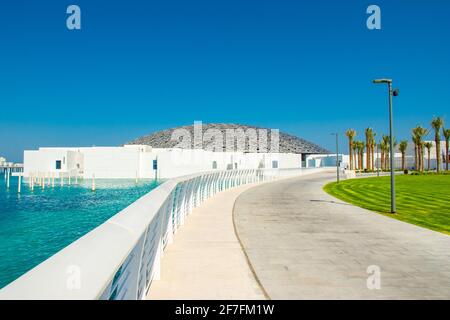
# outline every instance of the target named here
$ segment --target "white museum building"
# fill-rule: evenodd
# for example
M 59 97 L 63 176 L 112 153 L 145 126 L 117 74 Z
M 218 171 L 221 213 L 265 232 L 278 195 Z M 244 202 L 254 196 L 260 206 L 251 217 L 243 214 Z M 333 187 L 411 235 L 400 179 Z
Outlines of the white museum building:
M 220 151 L 212 151 L 195 148 L 178 148 L 169 135 L 174 129 L 170 129 L 137 139 L 123 146 L 107 147 L 42 147 L 36 150 L 24 150 L 24 177 L 37 176 L 71 177 L 109 179 L 160 178 L 166 179 L 205 171 L 239 169 L 250 169 L 265 168 L 280 169 L 308 167 L 316 167 L 334 165 L 334 160 L 327 150 L 305 140 L 281 133 L 279 137 L 280 148 L 278 152 Z M 246 126 L 233 125 L 206 125 L 206 129 L 213 128 L 222 130 L 224 126 L 228 128 L 250 128 Z M 191 129 L 192 126 L 180 127 Z

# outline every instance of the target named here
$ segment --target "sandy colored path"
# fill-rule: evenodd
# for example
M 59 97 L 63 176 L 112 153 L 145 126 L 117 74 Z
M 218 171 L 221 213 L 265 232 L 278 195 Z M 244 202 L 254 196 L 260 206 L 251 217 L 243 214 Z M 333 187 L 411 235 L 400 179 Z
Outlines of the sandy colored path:
M 245 255 L 235 233 L 232 216 L 233 207 L 237 196 L 254 185 L 250 184 L 231 189 L 217 194 L 203 203 L 200 207 L 194 209 L 183 225 L 174 236 L 174 242 L 168 246 L 162 259 L 161 274 L 161 280 L 153 281 L 146 299 L 266 299 L 263 290 L 258 284 L 250 268 Z

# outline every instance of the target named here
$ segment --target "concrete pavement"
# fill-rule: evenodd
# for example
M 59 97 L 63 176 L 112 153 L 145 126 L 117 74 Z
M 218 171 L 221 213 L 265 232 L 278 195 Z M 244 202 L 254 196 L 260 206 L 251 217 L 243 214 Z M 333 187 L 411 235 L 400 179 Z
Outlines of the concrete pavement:
M 266 297 L 250 268 L 240 244 L 235 234 L 232 216 L 233 206 L 238 195 L 244 191 L 254 186 L 254 184 L 249 184 L 218 193 L 198 207 L 187 218 L 184 224 L 174 236 L 174 242 L 166 248 L 162 259 L 161 272 L 161 280 L 153 281 L 146 299 L 265 299 Z
M 347 204 L 328 195 L 322 189 L 323 184 L 334 179 L 334 174 L 322 173 L 309 176 L 289 179 L 262 185 L 248 190 L 239 196 L 235 204 L 234 216 L 237 233 L 261 284 L 272 299 L 450 299 L 450 237 L 446 235 L 409 224 Z M 370 275 L 372 287 L 379 278 L 381 289 L 368 289 L 367 280 Z M 380 273 L 367 274 L 368 267 L 371 273 L 379 267 Z

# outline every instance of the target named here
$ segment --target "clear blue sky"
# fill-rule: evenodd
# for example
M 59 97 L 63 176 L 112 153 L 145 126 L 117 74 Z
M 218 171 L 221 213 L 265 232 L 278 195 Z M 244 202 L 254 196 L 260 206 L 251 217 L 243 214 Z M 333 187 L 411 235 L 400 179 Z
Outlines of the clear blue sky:
M 330 133 L 352 127 L 362 134 L 364 128 L 371 125 L 378 133 L 387 131 L 387 94 L 385 87 L 372 85 L 371 80 L 377 77 L 392 77 L 401 91 L 401 96 L 394 100 L 396 139 L 409 138 L 411 127 L 419 124 L 428 125 L 432 115 L 446 116 L 450 127 L 450 2 L 446 0 L 401 1 L 321 0 L 310 1 L 190 0 L 153 1 L 149 0 L 105 1 L 29 1 L 2 1 L 0 13 L 0 154 L 21 162 L 23 150 L 40 146 L 61 146 L 118 145 L 143 134 L 172 126 L 191 124 L 195 120 L 249 124 L 276 128 L 314 141 L 334 151 L 334 141 Z M 382 31 L 371 31 L 366 28 L 366 7 L 375 3 L 382 8 Z M 66 27 L 66 9 L 69 4 L 78 4 L 82 11 L 82 31 L 69 31 Z

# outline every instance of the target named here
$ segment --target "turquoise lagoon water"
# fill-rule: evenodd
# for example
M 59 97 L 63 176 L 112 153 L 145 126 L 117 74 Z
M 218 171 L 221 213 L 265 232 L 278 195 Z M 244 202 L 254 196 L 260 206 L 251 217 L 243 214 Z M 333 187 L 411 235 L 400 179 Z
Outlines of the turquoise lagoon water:
M 142 180 L 137 183 L 133 180 L 96 180 L 96 192 L 91 192 L 91 180 L 84 181 L 80 180 L 78 185 L 68 185 L 66 180 L 64 187 L 58 186 L 55 180 L 55 189 L 47 186 L 43 189 L 35 187 L 34 191 L 29 190 L 28 184 L 22 183 L 22 194 L 17 193 L 18 177 L 11 177 L 10 187 L 7 191 L 4 176 L 0 173 L 0 289 L 6 285 L 102 223 L 157 186 L 154 181 Z

